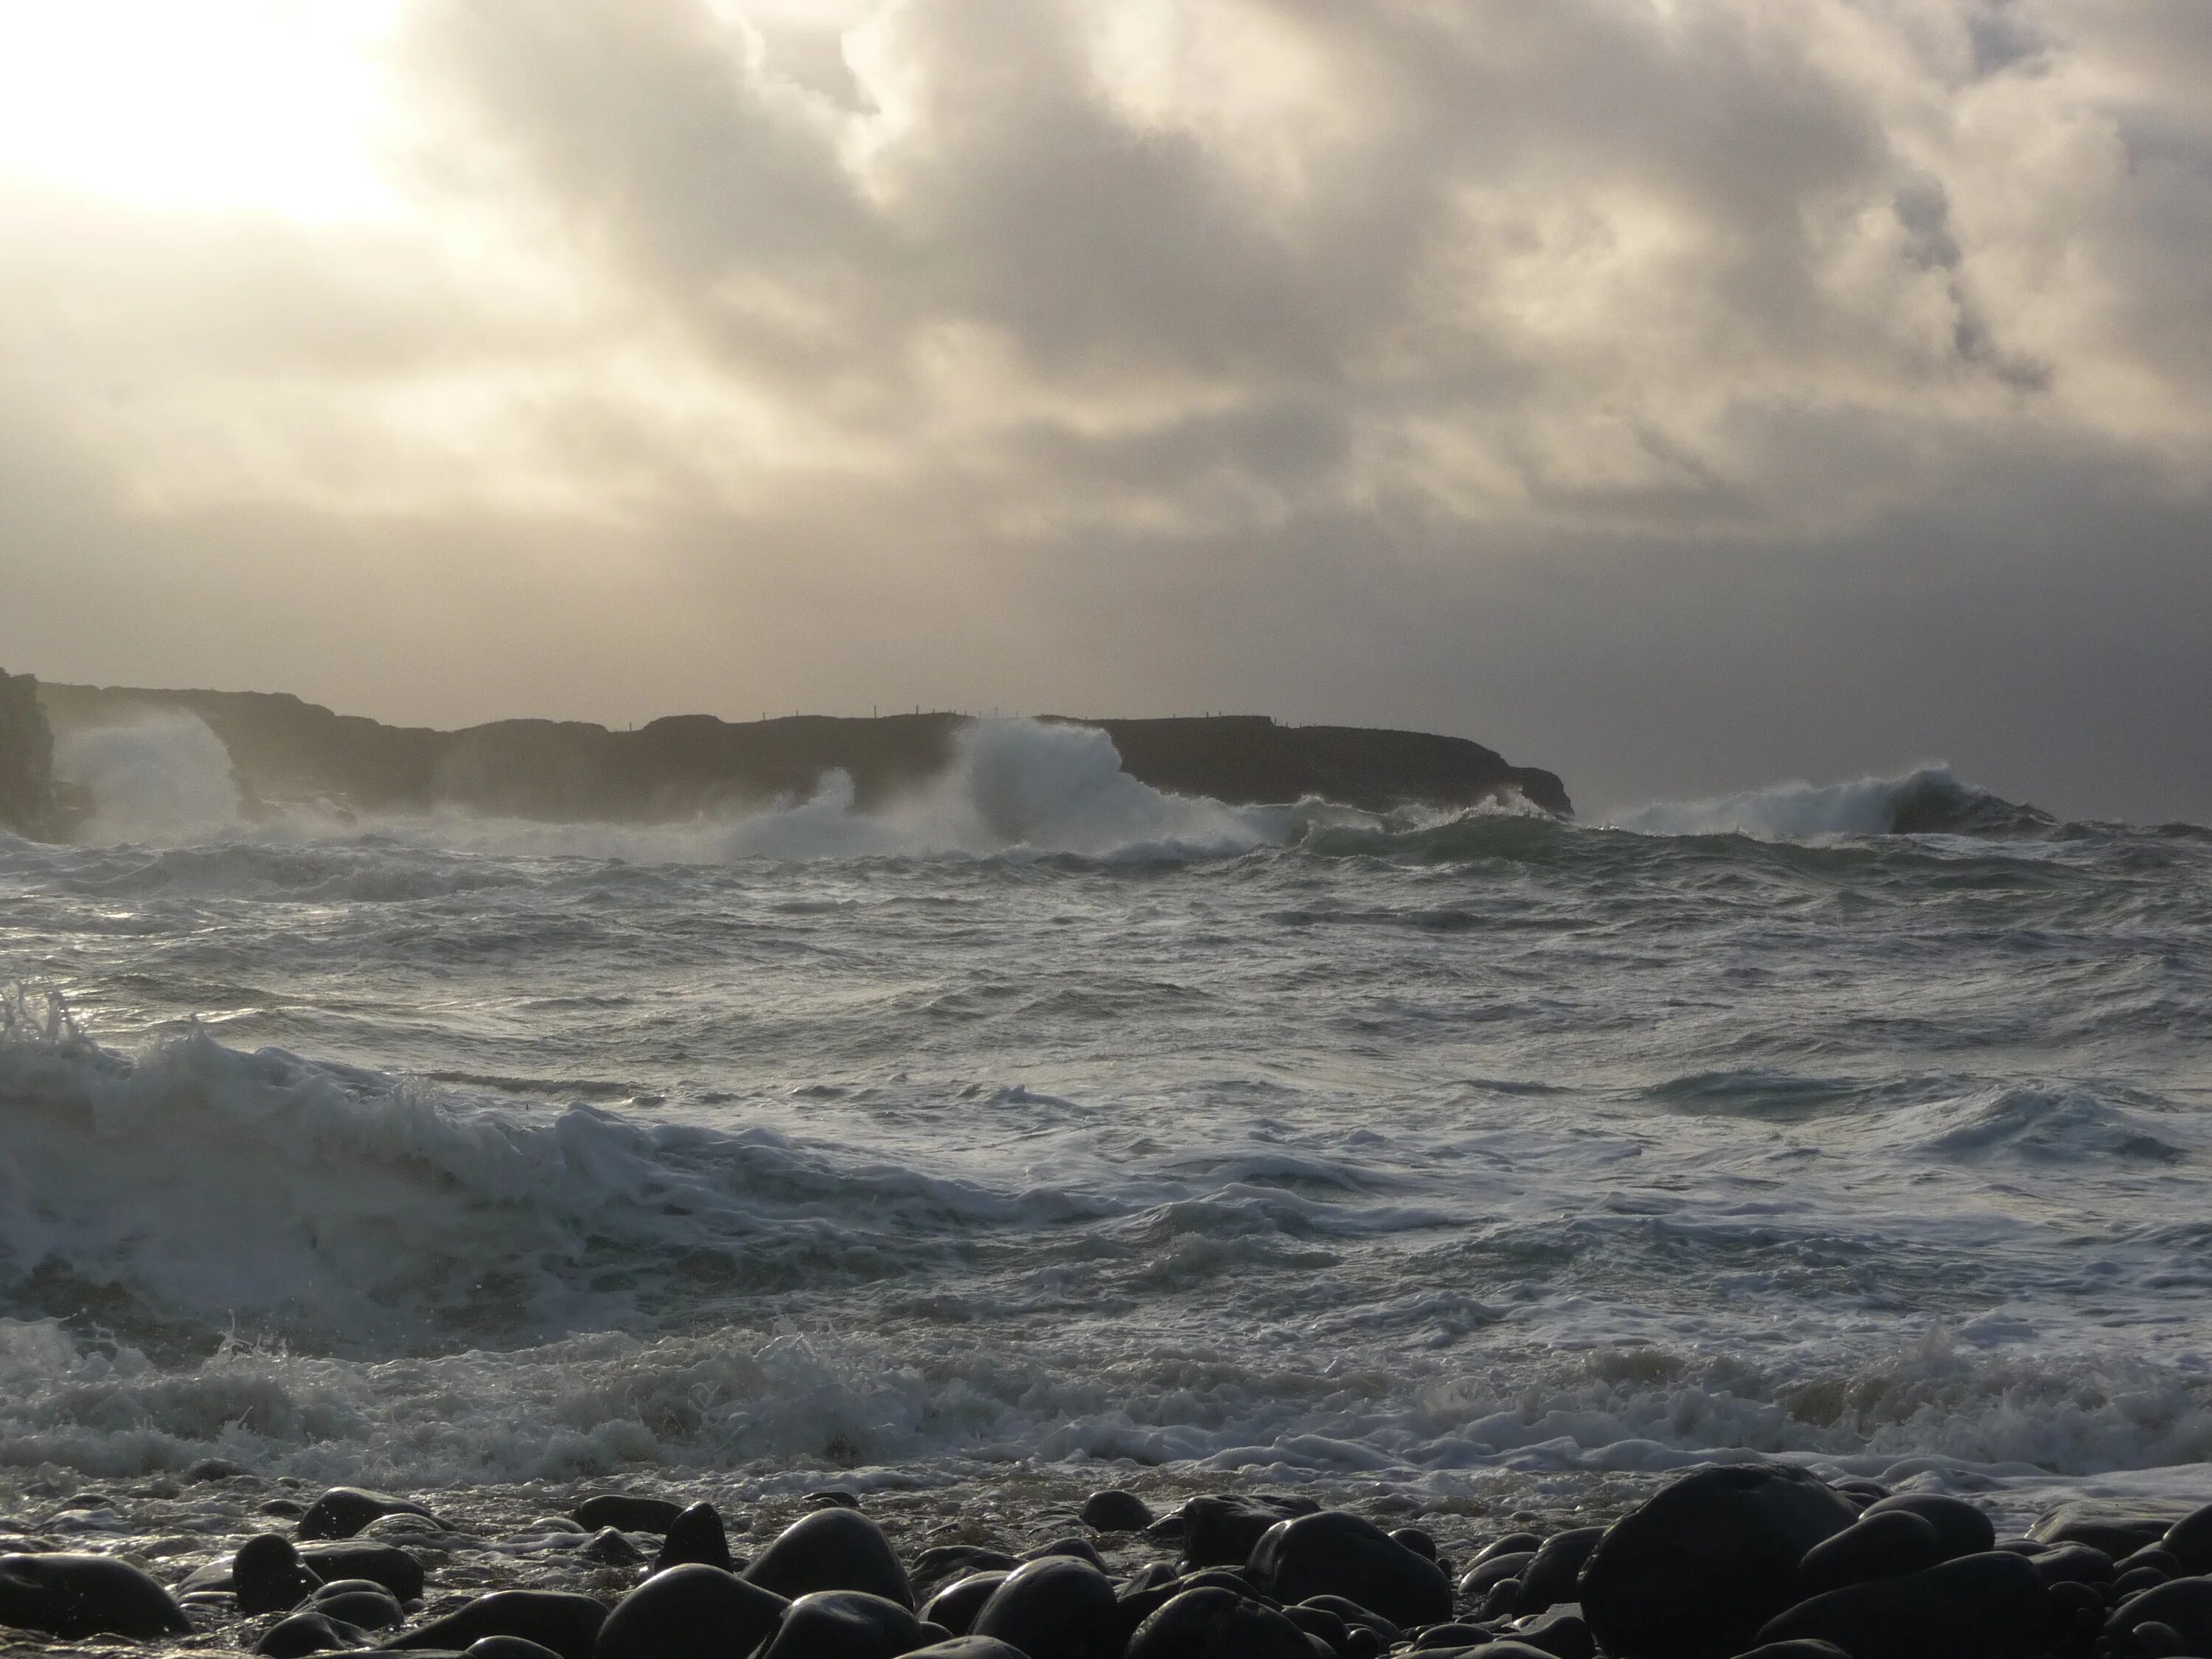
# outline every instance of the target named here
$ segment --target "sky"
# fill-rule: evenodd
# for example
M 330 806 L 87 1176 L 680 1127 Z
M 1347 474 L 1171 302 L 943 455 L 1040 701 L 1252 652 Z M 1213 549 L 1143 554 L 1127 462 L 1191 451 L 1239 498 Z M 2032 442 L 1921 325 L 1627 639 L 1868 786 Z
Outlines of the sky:
M 276 690 L 402 723 L 936 708 L 1133 715 L 1222 710 L 1455 732 L 1560 773 L 1586 809 L 1949 762 L 1963 777 L 2069 814 L 2212 822 L 2212 14 L 2205 0 L 0 0 L 0 665 L 64 681 Z

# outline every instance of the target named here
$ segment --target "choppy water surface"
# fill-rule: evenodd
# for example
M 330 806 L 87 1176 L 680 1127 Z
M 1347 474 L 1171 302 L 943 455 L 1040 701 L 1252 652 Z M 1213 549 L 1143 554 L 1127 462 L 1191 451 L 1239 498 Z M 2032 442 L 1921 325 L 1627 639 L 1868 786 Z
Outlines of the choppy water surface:
M 901 814 L 865 819 L 837 796 L 739 823 L 651 830 L 446 823 L 233 824 L 210 814 L 191 744 L 77 754 L 102 796 L 104 844 L 56 849 L 0 838 L 0 976 L 25 985 L 0 1042 L 0 1463 L 119 1478 L 222 1455 L 260 1470 L 413 1486 L 659 1473 L 885 1482 L 1112 1458 L 1244 1480 L 1359 1479 L 1432 1494 L 1510 1491 L 1746 1449 L 2041 1488 L 2174 1478 L 2210 1457 L 2212 833 L 2048 823 L 1942 775 L 1654 810 L 1606 829 L 1505 813 L 1386 823 L 1317 805 L 1255 812 L 1160 797 L 1121 775 L 1089 734 L 1009 725 L 981 730 L 958 777 Z

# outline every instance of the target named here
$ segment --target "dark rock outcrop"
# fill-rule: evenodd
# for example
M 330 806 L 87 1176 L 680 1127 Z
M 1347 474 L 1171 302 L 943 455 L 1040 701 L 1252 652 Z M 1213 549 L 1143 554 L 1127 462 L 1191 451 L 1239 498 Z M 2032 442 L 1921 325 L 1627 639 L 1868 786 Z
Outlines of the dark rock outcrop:
M 52 838 L 61 834 L 61 814 L 55 793 L 52 769 L 53 737 L 33 676 L 11 675 L 0 669 L 0 830 L 35 839 Z
M 360 811 L 416 811 L 443 806 L 543 821 L 659 822 L 813 795 L 832 771 L 852 779 L 855 805 L 866 810 L 928 782 L 950 764 L 967 717 L 937 712 L 862 719 L 798 715 L 734 724 L 705 714 L 664 717 L 630 732 L 579 722 L 514 719 L 451 732 L 396 726 L 336 713 L 287 694 L 46 685 L 37 694 L 58 727 L 124 724 L 172 710 L 197 714 L 224 744 L 249 799 L 312 802 Z M 1063 720 L 1106 731 L 1129 775 L 1157 788 L 1241 805 L 1291 802 L 1311 795 L 1373 811 L 1413 805 L 1463 808 L 1516 795 L 1562 816 L 1572 807 L 1555 774 L 1510 765 L 1494 751 L 1465 739 L 1425 733 L 1337 726 L 1285 726 L 1263 715 L 1148 720 Z

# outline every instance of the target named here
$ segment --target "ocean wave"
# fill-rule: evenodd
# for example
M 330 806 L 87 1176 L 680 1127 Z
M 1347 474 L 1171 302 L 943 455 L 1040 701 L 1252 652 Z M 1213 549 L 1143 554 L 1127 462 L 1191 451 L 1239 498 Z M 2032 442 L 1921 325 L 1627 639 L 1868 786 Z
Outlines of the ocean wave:
M 58 1012 L 40 1013 L 17 993 L 0 1028 L 0 1312 L 81 1312 L 185 1338 L 235 1326 L 318 1348 L 418 1350 L 466 1340 L 522 1341 L 569 1329 L 619 1324 L 734 1297 L 884 1278 L 945 1257 L 964 1232 L 1000 1225 L 1039 1226 L 1117 1207 L 1050 1188 L 1009 1193 L 887 1162 L 836 1158 L 760 1127 L 718 1129 L 618 1115 L 590 1104 L 528 1108 L 270 1048 L 241 1053 L 196 1027 L 129 1055 L 91 1042 Z
M 1654 836 L 1740 835 L 1772 840 L 1901 835 L 1943 835 L 1982 837 L 2046 835 L 2059 827 L 2057 820 L 2039 809 L 2006 799 L 1963 781 L 1948 767 L 1936 764 L 1899 776 L 1826 784 L 1788 782 L 1705 799 L 1653 804 L 1617 817 L 1617 827 Z

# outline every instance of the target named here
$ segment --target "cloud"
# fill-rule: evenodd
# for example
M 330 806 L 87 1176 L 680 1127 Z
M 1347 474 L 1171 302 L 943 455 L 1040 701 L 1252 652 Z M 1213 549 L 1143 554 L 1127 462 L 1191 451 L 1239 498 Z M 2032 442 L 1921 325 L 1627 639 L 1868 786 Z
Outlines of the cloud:
M 2212 815 L 2212 783 L 2173 783 L 2168 697 L 2202 686 L 2171 637 L 2172 607 L 2212 595 L 2182 554 L 2212 498 L 2212 63 L 2193 0 L 1207 0 L 438 1 L 410 6 L 392 49 L 392 179 L 410 214 L 374 227 L 167 216 L 18 189 L 0 201 L 0 281 L 15 301 L 0 363 L 0 459 L 100 523 L 118 563 L 237 572 L 214 523 L 289 524 L 301 550 L 241 588 L 271 595 L 335 547 L 371 564 L 440 546 L 459 595 L 434 631 L 502 662 L 364 705 L 426 719 L 511 712 L 526 684 L 584 714 L 647 705 L 932 701 L 1022 707 L 1252 706 L 1462 729 L 1589 778 L 1581 794 L 1905 760 L 1955 732 L 2051 799 Z M 2043 669 L 2081 709 L 2036 752 L 1978 712 L 2018 672 L 2011 638 L 2044 638 L 2095 595 L 2105 636 Z M 1960 712 L 1929 720 L 1859 682 L 1909 637 L 1915 693 Z M 1698 712 L 1708 738 L 1654 745 L 1634 706 Z M 520 666 L 545 638 L 573 640 L 592 666 L 567 681 Z M 365 659 L 413 650 L 371 604 L 350 622 Z M 368 696 L 337 629 L 307 671 Z M 1730 697 L 1778 710 L 1776 732 L 1716 726 Z M 37 620 L 0 626 L 0 648 L 40 669 Z M 587 647 L 593 636 L 682 642 L 629 663 Z M 1559 715 L 1527 719 L 1513 689 L 1533 684 Z

